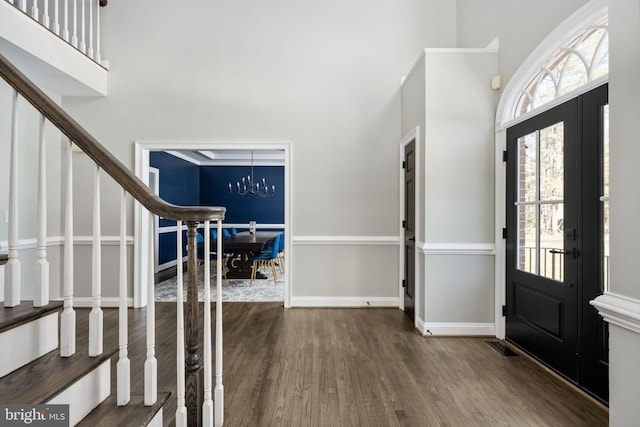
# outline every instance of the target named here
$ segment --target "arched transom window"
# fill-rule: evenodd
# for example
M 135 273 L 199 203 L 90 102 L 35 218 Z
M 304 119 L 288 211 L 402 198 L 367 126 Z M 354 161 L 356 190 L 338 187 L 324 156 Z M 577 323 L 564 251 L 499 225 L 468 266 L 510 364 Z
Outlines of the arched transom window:
M 555 99 L 571 92 L 590 82 L 608 74 L 608 52 L 609 48 L 608 37 L 608 17 L 605 17 L 587 28 L 584 32 L 558 51 L 554 56 L 543 65 L 522 91 L 518 99 L 514 113 L 514 118 L 533 110 Z

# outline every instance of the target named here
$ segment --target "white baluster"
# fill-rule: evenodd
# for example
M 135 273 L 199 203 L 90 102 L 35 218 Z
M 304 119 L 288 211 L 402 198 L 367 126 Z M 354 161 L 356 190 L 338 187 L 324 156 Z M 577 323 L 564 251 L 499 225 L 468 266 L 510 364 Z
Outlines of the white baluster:
M 154 256 L 154 215 L 149 211 L 148 240 L 148 281 L 146 314 L 147 320 L 147 357 L 144 366 L 144 381 L 145 385 L 144 392 L 144 405 L 149 406 L 153 405 L 157 400 L 157 361 L 155 357 L 155 321 Z
M 223 354 L 222 327 L 222 239 L 220 236 L 217 240 L 217 256 L 216 263 L 217 267 L 216 274 L 216 346 L 215 354 L 216 356 L 215 377 L 215 426 L 222 426 L 224 418 L 224 388 L 222 382 Z M 217 235 L 222 236 L 222 220 L 217 220 Z
M 92 263 L 92 308 L 89 318 L 89 349 L 88 353 L 91 358 L 100 355 L 103 350 L 103 313 L 101 307 L 101 223 L 100 200 L 100 168 L 96 163 L 94 176 L 93 221 Z
M 187 410 L 185 404 L 185 349 L 184 324 L 183 269 L 183 250 L 182 227 L 182 221 L 177 221 L 177 321 L 177 346 L 176 350 L 177 372 L 177 406 L 175 419 L 176 427 L 187 427 Z
M 21 264 L 18 258 L 18 226 L 19 224 L 18 207 L 18 115 L 19 99 L 17 91 L 14 90 L 12 102 L 11 131 L 10 175 L 9 178 L 9 213 L 8 260 L 5 266 L 5 286 L 4 307 L 14 307 L 20 305 L 21 275 Z
M 64 21 L 63 34 L 62 36 L 65 41 L 70 42 L 69 33 L 69 18 L 70 20 L 69 12 L 69 8 L 68 6 L 69 0 L 63 0 L 63 15 Z
M 73 16 L 72 25 L 71 43 L 74 47 L 78 48 L 78 28 L 77 30 L 78 13 L 77 0 L 73 0 L 73 7 L 72 18 Z
M 41 18 L 41 24 L 47 28 L 49 28 L 50 23 L 49 10 L 49 0 L 44 0 L 43 14 Z
M 212 381 L 211 342 L 211 301 L 210 288 L 211 284 L 210 275 L 210 242 L 211 238 L 210 227 L 210 220 L 204 222 L 204 275 L 204 309 L 203 348 L 204 370 L 204 398 L 202 410 L 202 426 L 213 426 L 213 419 Z
M 36 277 L 38 281 L 34 291 L 34 298 L 33 303 L 34 307 L 41 307 L 49 304 L 49 264 L 47 258 L 46 242 L 47 236 L 47 197 L 46 158 L 45 123 L 45 116 L 40 114 L 39 133 L 38 179 L 37 202 L 38 230 L 37 243 Z
M 67 357 L 72 356 L 75 352 L 76 336 L 75 338 L 76 322 L 76 316 L 73 306 L 73 288 L 74 274 L 73 270 L 74 266 L 73 257 L 74 248 L 73 233 L 73 173 L 72 142 L 70 139 L 67 144 L 66 161 L 66 192 L 65 215 L 64 269 L 63 284 L 64 309 L 61 315 L 60 350 L 61 357 Z
M 100 22 L 100 9 L 99 0 L 98 0 L 98 4 L 96 8 L 96 47 L 95 60 L 97 63 L 102 65 L 101 51 L 100 32 L 101 25 Z
M 128 358 L 128 328 L 127 279 L 127 258 L 126 235 L 126 194 L 124 188 L 121 188 L 120 236 L 120 264 L 119 287 L 119 359 L 117 363 L 117 406 L 125 406 L 130 400 L 130 362 Z
M 94 22 L 93 6 L 94 2 L 100 0 L 89 0 L 89 16 L 88 18 L 89 22 L 88 41 L 88 46 L 87 55 L 92 59 L 96 59 L 94 58 L 93 35 L 93 20 Z M 95 6 L 99 9 L 99 4 Z
M 26 0 L 19 0 L 19 7 L 22 11 L 26 13 L 27 11 L 27 5 Z
M 59 0 L 55 0 L 54 3 L 53 25 L 52 29 L 54 33 L 58 35 L 58 36 L 62 36 L 62 34 L 60 34 L 59 13 Z
M 85 11 L 85 4 L 86 0 L 80 0 L 81 2 L 81 22 L 80 41 L 80 45 L 79 49 L 84 53 L 86 54 L 87 50 L 86 49 L 86 43 L 85 22 L 86 18 Z
M 31 11 L 31 15 L 33 19 L 38 20 L 39 13 L 38 4 L 37 0 L 33 0 Z

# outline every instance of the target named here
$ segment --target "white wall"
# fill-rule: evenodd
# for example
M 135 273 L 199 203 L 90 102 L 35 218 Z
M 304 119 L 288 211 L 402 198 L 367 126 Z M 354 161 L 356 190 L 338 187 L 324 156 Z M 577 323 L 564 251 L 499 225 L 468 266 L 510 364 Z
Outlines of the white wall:
M 337 248 L 296 245 L 292 279 L 293 296 L 332 297 L 335 289 L 326 283 L 342 283 L 341 295 L 364 297 L 372 295 L 397 298 L 398 246 L 382 245 L 372 252 L 372 246 L 357 244 L 361 236 L 397 236 L 398 220 L 398 141 L 400 137 L 399 81 L 424 46 L 455 46 L 455 2 L 409 0 L 299 2 L 294 0 L 224 2 L 205 0 L 184 3 L 144 1 L 111 3 L 103 11 L 103 54 L 110 62 L 109 95 L 105 98 L 64 98 L 64 107 L 119 158 L 133 167 L 133 140 L 227 140 L 268 139 L 293 141 L 292 156 L 293 198 L 293 236 L 355 236 L 355 245 Z M 345 260 L 354 260 L 359 268 L 368 267 L 367 284 L 346 281 Z M 117 234 L 114 211 L 103 227 L 105 234 Z M 326 266 L 321 274 L 308 275 L 320 262 Z M 81 229 L 90 229 L 90 224 L 78 224 Z
M 636 186 L 640 179 L 638 160 L 640 156 L 640 146 L 638 139 L 640 132 L 640 107 L 638 103 L 640 96 L 640 80 L 637 71 L 640 67 L 640 51 L 638 43 L 640 39 L 640 3 L 636 0 L 609 0 L 610 65 L 609 99 L 610 103 L 610 137 L 611 141 L 610 158 L 611 183 L 610 208 L 611 292 L 635 299 L 636 308 L 640 303 L 640 284 L 638 280 L 638 243 L 640 239 L 640 228 L 637 219 L 640 208 L 640 195 Z M 637 398 L 640 381 L 640 370 L 637 365 L 640 352 L 640 334 L 610 324 L 610 426 L 626 426 L 636 423 L 640 416 L 640 409 Z

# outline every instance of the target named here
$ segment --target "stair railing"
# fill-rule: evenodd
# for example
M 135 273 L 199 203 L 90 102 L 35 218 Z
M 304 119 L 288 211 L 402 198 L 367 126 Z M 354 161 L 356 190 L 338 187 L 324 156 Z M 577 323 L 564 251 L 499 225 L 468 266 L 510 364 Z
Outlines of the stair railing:
M 101 56 L 100 33 L 100 7 L 107 6 L 107 0 L 4 0 L 19 10 L 39 24 L 59 37 L 81 52 L 86 56 L 103 67 L 107 67 L 108 63 Z
M 9 232 L 7 262 L 5 266 L 5 308 L 20 304 L 20 277 L 21 267 L 18 255 L 18 135 L 19 105 L 24 98 L 40 113 L 38 169 L 38 208 L 37 269 L 40 282 L 34 296 L 34 306 L 40 306 L 49 304 L 48 263 L 46 253 L 46 229 L 45 118 L 68 138 L 66 150 L 64 267 L 63 272 L 63 311 L 61 315 L 60 352 L 62 357 L 72 356 L 75 352 L 76 321 L 74 308 L 73 245 L 73 190 L 72 145 L 79 147 L 94 163 L 92 285 L 91 310 L 89 320 L 90 338 L 88 352 L 91 357 L 102 353 L 101 267 L 100 192 L 100 177 L 102 170 L 114 179 L 121 188 L 120 224 L 119 319 L 119 356 L 117 364 L 117 404 L 122 407 L 130 401 L 130 362 L 128 356 L 126 231 L 126 194 L 128 193 L 148 211 L 150 228 L 146 316 L 147 322 L 147 352 L 144 367 L 144 405 L 151 406 L 157 402 L 157 362 L 155 356 L 155 312 L 153 218 L 154 214 L 178 222 L 177 263 L 177 401 L 176 426 L 199 425 L 223 425 L 222 344 L 222 256 L 221 239 L 217 240 L 217 271 L 215 357 L 215 388 L 212 394 L 211 350 L 210 259 L 205 255 L 204 358 L 204 384 L 200 385 L 199 327 L 196 244 L 196 228 L 201 221 L 205 226 L 205 254 L 210 253 L 210 222 L 216 220 L 218 235 L 222 235 L 222 222 L 225 212 L 224 207 L 176 206 L 161 199 L 93 137 L 0 54 L 0 75 L 13 89 L 9 191 Z M 183 221 L 187 226 L 187 312 L 183 311 L 182 237 L 181 233 Z

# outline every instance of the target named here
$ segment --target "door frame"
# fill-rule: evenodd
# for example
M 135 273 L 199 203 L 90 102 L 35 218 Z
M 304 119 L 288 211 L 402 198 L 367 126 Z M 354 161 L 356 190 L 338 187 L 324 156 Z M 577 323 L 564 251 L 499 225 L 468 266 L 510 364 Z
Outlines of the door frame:
M 291 241 L 292 221 L 293 216 L 291 199 L 292 191 L 292 141 L 188 141 L 174 140 L 170 141 L 135 141 L 135 175 L 148 185 L 149 167 L 149 151 L 184 150 L 284 150 L 284 211 L 285 251 L 287 255 L 287 260 L 285 264 L 284 295 L 284 308 L 290 308 L 292 291 L 291 287 L 294 253 Z M 147 265 L 148 256 L 146 252 L 148 245 L 148 215 L 143 215 L 144 211 L 138 203 L 134 203 L 134 282 L 133 287 L 134 307 L 138 308 L 146 306 L 147 292 L 147 268 L 139 268 L 143 265 Z
M 422 160 L 422 146 L 420 128 L 418 125 L 399 141 L 399 262 L 398 293 L 399 308 L 404 311 L 404 289 L 402 284 L 405 274 L 404 241 L 405 235 L 402 222 L 405 217 L 405 196 L 404 169 L 402 166 L 405 156 L 405 151 L 406 147 L 410 142 L 414 141 L 415 164 L 416 183 L 414 191 L 414 199 L 415 237 L 416 237 L 414 254 L 415 260 L 415 267 L 414 282 L 415 286 L 414 295 L 414 326 L 420 330 L 420 323 L 422 320 L 419 315 L 422 306 L 421 299 L 421 270 L 419 267 L 419 248 L 423 247 L 424 243 L 418 240 L 421 234 L 421 228 L 422 200 L 419 196 L 422 190 L 422 171 L 424 162 Z

